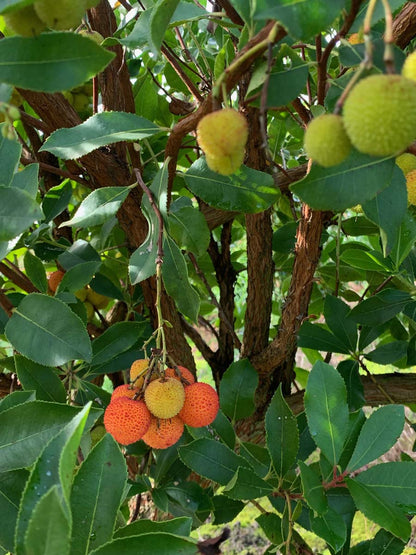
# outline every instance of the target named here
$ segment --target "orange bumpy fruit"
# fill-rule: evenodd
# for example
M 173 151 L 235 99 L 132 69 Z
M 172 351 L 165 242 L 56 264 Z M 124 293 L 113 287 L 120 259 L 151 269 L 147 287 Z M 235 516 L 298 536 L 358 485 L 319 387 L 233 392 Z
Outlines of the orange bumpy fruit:
M 415 205 L 416 205 L 416 170 L 413 170 L 406 175 L 406 182 L 408 198 L 408 204 Z
M 185 367 L 181 366 L 178 366 L 179 372 L 180 372 L 180 376 L 176 373 L 174 368 L 167 368 L 165 371 L 165 376 L 173 378 L 179 381 L 183 378 L 190 383 L 186 384 L 182 382 L 180 383 L 183 383 L 184 387 L 195 382 L 195 378 L 191 371 Z
M 104 416 L 104 424 L 106 429 L 114 438 L 118 442 L 124 445 L 128 445 L 134 443 L 142 438 L 149 428 L 151 420 L 151 415 L 144 402 L 134 400 L 124 397 L 120 397 L 110 402 L 105 411 Z
M 130 381 L 134 383 L 134 387 L 139 388 L 143 385 L 144 381 L 145 373 L 148 368 L 149 364 L 149 359 L 138 359 L 133 362 L 130 368 Z
M 208 165 L 212 170 L 224 175 L 228 175 L 235 172 L 243 162 L 245 145 L 248 137 L 248 126 L 245 117 L 237 111 L 231 108 L 227 108 L 210 113 L 203 117 L 200 121 L 197 127 L 197 140 L 199 145 L 206 155 L 206 161 Z
M 167 419 L 159 419 L 153 416 L 148 430 L 142 438 L 145 443 L 151 447 L 157 449 L 165 449 L 175 444 L 179 440 L 183 433 L 184 429 L 184 422 L 177 416 Z
M 185 387 L 185 402 L 178 416 L 182 419 L 185 424 L 194 427 L 203 427 L 213 422 L 217 415 L 219 408 L 219 399 L 217 393 L 213 387 L 206 383 L 198 382 Z
M 128 384 L 124 384 L 115 388 L 112 394 L 111 398 L 111 402 L 115 399 L 123 397 L 127 397 L 128 398 L 133 399 L 136 394 L 139 390 L 135 387 L 133 388 Z
M 64 275 L 64 272 L 60 270 L 57 270 L 49 274 L 48 279 L 48 286 L 51 292 L 55 293 Z
M 167 419 L 177 415 L 183 406 L 185 398 L 185 392 L 182 383 L 176 379 L 167 377 L 169 378 L 155 380 L 149 383 L 144 393 L 145 402 L 151 413 L 158 418 Z

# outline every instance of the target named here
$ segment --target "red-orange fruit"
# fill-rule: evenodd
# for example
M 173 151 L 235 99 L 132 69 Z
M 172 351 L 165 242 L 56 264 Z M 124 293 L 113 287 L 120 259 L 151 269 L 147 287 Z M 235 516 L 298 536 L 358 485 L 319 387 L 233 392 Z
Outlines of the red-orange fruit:
M 111 402 L 116 399 L 119 398 L 124 397 L 128 398 L 133 399 L 136 394 L 137 392 L 138 394 L 138 389 L 136 388 L 131 388 L 129 384 L 125 384 L 115 388 L 112 394 L 111 398 Z
M 189 384 L 186 384 L 182 382 L 185 387 L 190 384 L 194 383 L 195 383 L 195 378 L 191 371 L 185 367 L 181 366 L 178 366 L 179 371 L 180 371 L 181 377 L 175 372 L 175 368 L 167 368 L 165 371 L 165 376 L 168 377 L 174 378 L 180 381 L 182 376 L 182 378 L 183 378 L 189 382 Z
M 151 420 L 151 416 L 149 411 L 143 401 L 136 401 L 125 397 L 121 397 L 112 401 L 107 407 L 104 414 L 104 424 L 106 431 L 110 433 L 117 442 L 124 445 L 128 445 L 136 442 L 142 438 L 149 428 Z
M 157 449 L 165 449 L 175 444 L 180 438 L 184 430 L 184 423 L 178 416 L 168 419 L 158 419 L 152 416 L 150 426 L 147 432 L 142 438 L 145 443 L 151 447 Z
M 64 272 L 60 270 L 57 270 L 49 274 L 48 279 L 48 286 L 51 292 L 55 293 L 64 275 Z
M 185 424 L 194 427 L 203 427 L 213 422 L 217 415 L 219 408 L 219 399 L 217 393 L 213 387 L 206 383 L 198 382 L 185 387 L 185 402 L 178 416 L 182 419 Z

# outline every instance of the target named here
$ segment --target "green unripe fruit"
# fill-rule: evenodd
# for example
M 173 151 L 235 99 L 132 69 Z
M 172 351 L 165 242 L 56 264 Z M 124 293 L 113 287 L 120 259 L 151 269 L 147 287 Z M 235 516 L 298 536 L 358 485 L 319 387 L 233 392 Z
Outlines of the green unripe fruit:
M 46 29 L 46 25 L 38 16 L 33 5 L 29 5 L 19 10 L 17 10 L 3 15 L 6 25 L 12 29 L 17 34 L 27 37 L 31 37 L 37 35 Z
M 405 175 L 411 171 L 416 169 L 416 156 L 410 153 L 404 153 L 397 157 L 395 161 L 397 165 L 398 165 Z
M 99 0 L 85 0 L 85 9 L 89 9 L 95 7 L 101 1 Z
M 100 33 L 96 31 L 82 30 L 78 33 L 81 35 L 92 40 L 99 45 L 103 42 L 104 38 Z
M 49 28 L 57 30 L 66 30 L 78 26 L 85 12 L 85 2 L 82 0 L 61 0 L 58 2 L 55 0 L 36 0 L 33 5 L 38 16 Z
M 225 175 L 229 175 L 238 169 L 242 163 L 244 158 L 244 150 L 248 135 L 248 127 L 247 122 L 244 116 L 232 108 L 226 108 L 209 114 L 201 119 L 197 127 L 197 140 L 199 145 L 206 155 L 206 160 L 208 165 L 212 170 Z
M 85 310 L 86 308 L 87 320 L 89 321 L 93 319 L 94 315 L 94 307 L 91 302 L 87 301 L 85 301 L 84 304 Z
M 337 165 L 344 161 L 350 153 L 351 147 L 351 143 L 345 130 L 341 116 L 333 114 L 324 114 L 312 120 L 309 124 L 306 130 L 304 140 L 304 147 L 307 153 L 308 157 L 320 165 L 325 167 L 329 167 Z
M 389 156 L 398 154 L 407 148 L 416 137 L 416 84 L 412 81 L 399 75 L 373 75 L 360 81 L 352 90 L 345 102 L 343 112 L 344 125 L 352 143 L 360 152 L 375 156 Z
M 82 112 L 88 109 L 90 102 L 89 97 L 82 93 L 76 93 L 78 94 L 73 94 L 73 102 L 72 104 L 74 108 L 77 112 Z
M 406 58 L 402 68 L 402 75 L 405 77 L 414 81 L 416 81 L 416 52 L 413 52 Z

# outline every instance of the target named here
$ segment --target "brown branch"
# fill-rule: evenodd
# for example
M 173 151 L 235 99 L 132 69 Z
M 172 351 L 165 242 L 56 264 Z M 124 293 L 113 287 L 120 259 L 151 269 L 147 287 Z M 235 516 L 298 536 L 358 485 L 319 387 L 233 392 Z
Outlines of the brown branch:
M 22 272 L 16 266 L 6 259 L 2 262 L 0 262 L 0 273 L 7 277 L 11 281 L 20 288 L 28 293 L 39 292 L 39 291 L 32 283 L 26 275 Z
M 404 49 L 416 35 L 416 4 L 413 2 L 407 2 L 399 13 L 395 18 L 393 22 L 393 40 L 400 48 Z
M 227 15 L 232 22 L 238 25 L 244 26 L 244 21 L 240 16 L 238 13 L 231 4 L 229 0 L 217 0 L 217 3 Z
M 14 306 L 8 298 L 3 291 L 0 290 L 0 305 L 10 318 L 12 316 L 14 308 Z

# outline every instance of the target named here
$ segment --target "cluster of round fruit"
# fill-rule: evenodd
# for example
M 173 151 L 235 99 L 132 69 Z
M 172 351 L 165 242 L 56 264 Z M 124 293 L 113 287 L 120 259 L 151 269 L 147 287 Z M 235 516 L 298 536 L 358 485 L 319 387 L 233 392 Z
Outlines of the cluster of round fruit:
M 104 309 L 108 304 L 110 299 L 106 296 L 102 295 L 98 293 L 88 286 L 86 286 L 75 292 L 75 296 L 83 303 L 87 313 L 87 319 L 90 320 L 93 318 L 95 309 Z M 66 273 L 60 270 L 56 270 L 48 275 L 48 287 L 51 293 L 55 294 L 59 285 Z
M 229 175 L 237 171 L 244 161 L 245 147 L 248 136 L 248 126 L 245 117 L 237 111 L 231 108 L 226 108 L 211 113 L 203 117 L 200 121 L 197 127 L 197 140 L 199 145 L 205 154 L 208 167 L 212 170 L 223 175 Z
M 92 83 L 87 83 L 83 85 L 75 88 L 70 91 L 63 92 L 63 95 L 78 113 L 83 117 L 89 117 L 92 113 L 91 105 L 92 101 L 93 87 Z
M 10 11 L 4 14 L 4 18 L 6 25 L 16 33 L 28 37 L 36 35 L 47 29 L 62 30 L 70 29 L 79 25 L 86 10 L 91 8 L 98 4 L 99 0 L 61 0 L 58 2 L 55 0 L 35 0 L 34 3 L 16 10 Z
M 352 146 L 362 153 L 380 157 L 397 155 L 406 150 L 416 138 L 416 51 L 407 57 L 403 66 L 401 75 L 393 74 L 383 74 L 371 75 L 360 80 L 352 89 L 344 102 L 342 116 L 334 114 L 324 114 L 312 120 L 305 133 L 304 144 L 308 157 L 324 167 L 334 166 L 344 161 L 349 154 Z
M 149 375 L 149 359 L 142 359 L 134 362 L 130 370 L 131 383 L 117 387 L 112 394 L 111 400 L 104 413 L 104 426 L 117 442 L 123 445 L 128 445 L 142 440 L 151 447 L 157 449 L 165 449 L 176 443 L 183 434 L 185 424 L 192 427 L 203 427 L 212 423 L 216 418 L 219 408 L 219 399 L 215 389 L 205 382 L 195 382 L 194 376 L 187 368 L 180 366 L 173 368 L 167 368 L 162 376 Z

